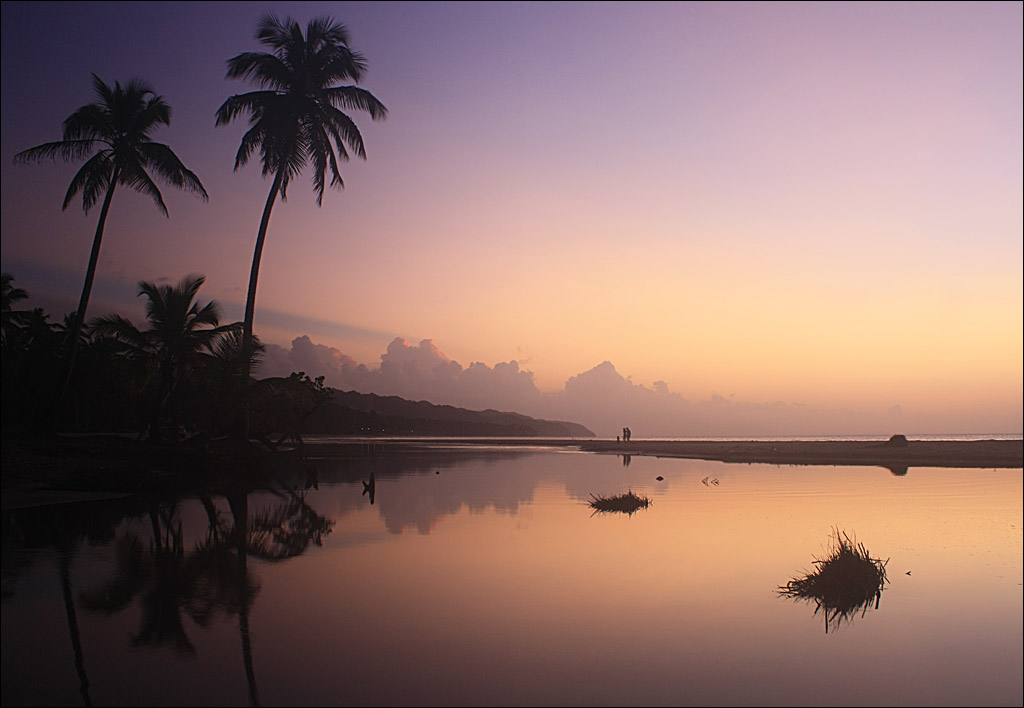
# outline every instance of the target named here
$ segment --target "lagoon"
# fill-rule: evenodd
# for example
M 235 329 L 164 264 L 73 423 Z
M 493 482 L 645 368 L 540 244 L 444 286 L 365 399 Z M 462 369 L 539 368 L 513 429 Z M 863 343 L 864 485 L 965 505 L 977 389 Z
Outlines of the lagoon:
M 903 476 L 884 468 L 742 464 L 586 453 L 569 448 L 438 445 L 342 445 L 316 461 L 316 487 L 301 477 L 284 480 L 282 490 L 203 499 L 119 500 L 11 511 L 3 527 L 3 705 L 920 705 L 1020 705 L 1022 701 L 1022 522 L 1022 470 L 913 467 Z M 855 539 L 886 564 L 887 582 L 875 605 L 828 623 L 813 603 L 780 596 L 779 588 L 815 567 L 836 530 Z M 593 512 L 588 500 L 631 490 L 653 501 L 632 515 Z

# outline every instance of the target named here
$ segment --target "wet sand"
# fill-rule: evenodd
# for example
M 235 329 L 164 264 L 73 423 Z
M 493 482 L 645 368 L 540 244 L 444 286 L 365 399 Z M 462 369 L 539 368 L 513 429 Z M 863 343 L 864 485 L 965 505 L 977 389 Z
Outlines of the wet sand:
M 766 442 L 756 441 L 651 441 L 635 440 L 627 443 L 611 441 L 590 441 L 578 443 L 581 450 L 598 453 L 641 455 L 709 460 L 737 463 L 768 463 L 772 464 L 880 466 L 895 470 L 912 467 L 1024 468 L 1024 440 L 936 441 L 910 441 L 901 446 L 884 441 L 773 441 Z

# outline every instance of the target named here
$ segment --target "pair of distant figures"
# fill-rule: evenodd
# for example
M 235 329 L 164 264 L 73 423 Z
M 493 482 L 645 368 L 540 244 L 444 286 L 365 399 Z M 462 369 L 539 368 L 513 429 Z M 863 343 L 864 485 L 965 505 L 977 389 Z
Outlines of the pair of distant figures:
M 628 427 L 624 427 L 622 434 L 622 438 L 621 438 L 623 442 L 628 442 L 631 437 L 631 431 Z

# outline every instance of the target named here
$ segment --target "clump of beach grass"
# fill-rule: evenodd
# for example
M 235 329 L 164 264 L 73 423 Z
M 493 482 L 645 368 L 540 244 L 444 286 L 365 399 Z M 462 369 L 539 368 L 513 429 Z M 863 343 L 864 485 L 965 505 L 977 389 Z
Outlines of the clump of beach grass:
M 648 497 L 636 494 L 630 490 L 625 493 L 614 496 L 597 496 L 591 493 L 591 500 L 588 505 L 597 512 L 614 512 L 631 514 L 642 508 L 646 509 L 652 503 Z
M 830 538 L 830 547 L 825 557 L 814 560 L 815 570 L 792 580 L 777 589 L 781 597 L 816 603 L 815 615 L 823 611 L 826 634 L 832 626 L 834 632 L 844 622 L 851 622 L 858 612 L 862 618 L 869 608 L 878 609 L 882 592 L 887 581 L 886 568 L 888 560 L 873 558 L 865 546 L 836 529 Z

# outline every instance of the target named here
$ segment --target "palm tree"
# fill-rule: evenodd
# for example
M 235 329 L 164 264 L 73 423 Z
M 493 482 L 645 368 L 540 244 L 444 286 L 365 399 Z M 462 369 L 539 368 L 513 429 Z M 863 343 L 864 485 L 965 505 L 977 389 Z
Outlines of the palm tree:
M 238 330 L 240 324 L 219 325 L 220 307 L 214 300 L 201 307 L 195 300 L 198 290 L 206 280 L 203 275 L 191 274 L 182 278 L 177 285 L 157 285 L 144 281 L 139 282 L 139 295 L 147 297 L 146 316 L 149 326 L 147 330 L 140 330 L 130 321 L 118 315 L 111 315 L 94 319 L 91 324 L 93 335 L 97 337 L 112 337 L 128 345 L 138 353 L 154 359 L 159 367 L 158 393 L 149 431 L 151 439 L 161 440 L 160 420 L 168 410 L 176 425 L 177 413 L 173 405 L 172 397 L 186 370 L 196 362 L 213 351 L 222 337 Z
M 235 159 L 235 170 L 247 163 L 255 150 L 260 152 L 264 176 L 273 175 L 273 182 L 263 212 L 256 242 L 248 289 L 243 329 L 242 382 L 248 382 L 256 290 L 260 261 L 272 208 L 278 195 L 285 201 L 289 181 L 311 162 L 317 205 L 321 205 L 326 182 L 326 172 L 330 170 L 332 187 L 344 188 L 337 162 L 349 160 L 349 149 L 362 159 L 366 157 L 361 135 L 353 120 L 342 109 L 364 110 L 375 120 L 386 118 L 387 110 L 371 93 L 354 85 L 332 86 L 338 80 L 351 80 L 357 84 L 366 70 L 365 57 L 350 48 L 349 34 L 345 26 L 326 16 L 309 21 L 304 35 L 298 23 L 289 17 L 283 22 L 270 13 L 261 19 L 256 35 L 258 40 L 272 49 L 271 53 L 245 52 L 228 60 L 227 77 L 251 79 L 261 90 L 229 97 L 216 112 L 216 125 L 226 125 L 243 113 L 249 116 L 249 129 L 243 137 Z
M 163 98 L 141 79 L 132 79 L 123 86 L 117 81 L 112 89 L 93 73 L 93 85 L 98 101 L 80 107 L 63 122 L 63 140 L 43 144 L 18 153 L 14 158 L 16 163 L 40 162 L 47 158 L 74 161 L 87 158 L 70 183 L 62 206 L 65 210 L 80 191 L 84 210 L 87 214 L 103 194 L 103 199 L 79 305 L 76 314 L 62 383 L 55 406 L 64 395 L 69 383 L 96 270 L 105 222 L 116 186 L 121 185 L 152 197 L 158 209 L 167 217 L 168 213 L 159 189 L 150 175 L 150 170 L 164 181 L 208 200 L 208 196 L 198 177 L 185 167 L 168 145 L 152 141 L 150 135 L 157 126 L 170 124 L 171 109 Z
M 0 276 L 0 341 L 5 348 L 11 342 L 15 333 L 19 327 L 23 325 L 28 314 L 23 311 L 14 310 L 12 306 L 16 302 L 28 298 L 28 294 L 24 289 L 13 286 L 14 276 L 4 271 Z

